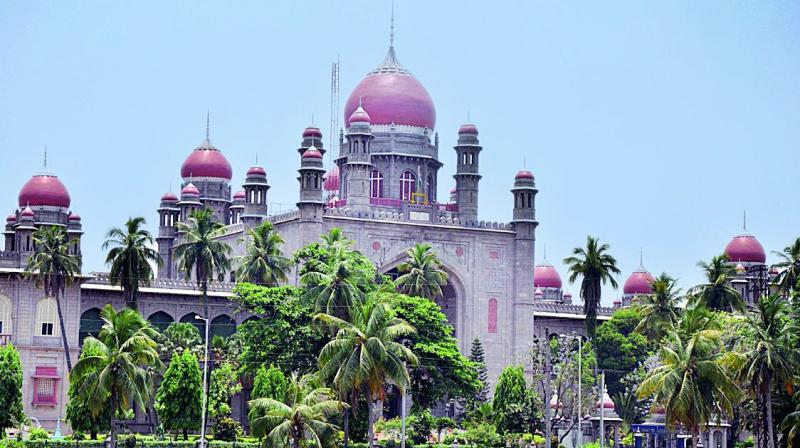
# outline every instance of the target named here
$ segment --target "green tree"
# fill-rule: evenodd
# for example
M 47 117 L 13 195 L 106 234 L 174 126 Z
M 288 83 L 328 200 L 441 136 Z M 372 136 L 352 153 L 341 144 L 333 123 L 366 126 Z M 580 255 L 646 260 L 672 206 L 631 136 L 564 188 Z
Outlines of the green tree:
M 784 291 L 789 292 L 795 289 L 800 278 L 800 238 L 796 238 L 791 244 L 787 246 L 781 251 L 773 251 L 780 261 L 772 265 L 780 271 L 777 281 L 779 287 Z
M 66 410 L 66 419 L 70 424 L 73 431 L 86 432 L 90 434 L 92 439 L 96 439 L 98 432 L 109 430 L 109 423 L 111 419 L 111 407 L 108 401 L 108 397 L 102 400 L 105 405 L 98 415 L 94 415 L 91 411 L 91 403 L 87 401 L 87 397 L 80 394 L 80 389 L 88 387 L 79 381 L 71 381 L 68 389 L 69 399 Z M 80 359 L 103 354 L 95 348 L 89 347 L 84 347 L 81 352 Z M 87 375 L 77 380 L 86 378 Z
M 287 280 L 286 274 L 290 266 L 290 260 L 283 255 L 281 248 L 284 242 L 280 235 L 275 230 L 271 222 L 265 221 L 255 228 L 247 231 L 249 239 L 245 255 L 239 257 L 239 267 L 236 273 L 236 279 L 240 282 L 248 282 L 262 285 L 275 286 Z
M 569 280 L 572 284 L 580 277 L 582 278 L 580 290 L 580 295 L 584 301 L 584 313 L 586 317 L 586 330 L 590 338 L 594 337 L 596 325 L 597 308 L 601 299 L 601 285 L 608 283 L 616 289 L 618 284 L 614 276 L 619 275 L 620 271 L 616 265 L 616 259 L 608 253 L 609 244 L 600 244 L 598 239 L 588 235 L 585 248 L 577 247 L 573 249 L 573 255 L 564 259 L 564 263 L 569 267 Z
M 469 359 L 473 362 L 476 367 L 478 375 L 478 379 L 481 383 L 481 388 L 475 396 L 473 408 L 487 402 L 489 390 L 488 385 L 488 374 L 485 361 L 485 355 L 482 343 L 478 337 L 475 337 L 472 342 Z
M 278 401 L 283 401 L 289 386 L 289 382 L 284 373 L 272 364 L 268 370 L 262 365 L 259 369 L 255 377 L 251 393 L 251 398 L 271 398 Z
M 91 413 L 97 417 L 110 402 L 113 420 L 115 414 L 130 410 L 134 404 L 144 410 L 154 389 L 152 370 L 159 370 L 163 367 L 157 349 L 157 344 L 154 339 L 157 333 L 139 313 L 128 307 L 117 313 L 109 303 L 101 310 L 102 327 L 97 338 L 87 337 L 84 342 L 84 349 L 98 354 L 82 357 L 70 374 L 70 380 L 84 384 L 79 392 L 90 405 Z M 111 421 L 111 446 L 116 448 L 116 428 Z
M 141 217 L 127 219 L 124 228 L 112 228 L 106 235 L 106 239 L 102 247 L 103 251 L 111 247 L 107 254 L 106 264 L 110 265 L 109 280 L 112 285 L 120 285 L 128 307 L 138 309 L 137 295 L 140 285 L 147 285 L 154 276 L 153 266 L 162 266 L 162 261 L 158 251 L 153 248 L 154 242 L 152 235 L 142 227 L 145 223 L 145 219 Z
M 266 287 L 250 284 L 240 284 L 236 286 L 234 299 L 240 312 L 254 314 L 258 319 L 249 319 L 237 328 L 237 338 L 241 341 L 242 349 L 239 359 L 243 372 L 254 374 L 258 366 L 273 364 L 288 372 L 309 373 L 316 369 L 317 360 L 308 353 L 319 353 L 326 341 L 324 334 L 318 327 L 311 324 L 314 313 L 312 306 L 304 303 L 301 290 L 294 287 Z
M 232 363 L 223 363 L 219 367 L 214 369 L 211 374 L 211 383 L 209 391 L 208 404 L 208 414 L 212 419 L 217 420 L 231 414 L 231 410 L 230 401 L 232 396 L 238 393 L 242 390 L 237 371 Z
M 22 396 L 22 388 L 23 374 L 19 354 L 15 347 L 10 343 L 4 346 L 0 346 L 0 439 L 5 438 L 7 428 L 12 428 L 19 425 L 24 420 Z
M 639 364 L 645 360 L 653 347 L 644 335 L 637 333 L 635 329 L 640 322 L 639 314 L 635 308 L 622 308 L 614 313 L 611 319 L 601 324 L 598 328 L 592 344 L 596 355 L 598 368 L 606 372 L 606 382 L 609 395 L 613 397 L 624 390 L 624 386 L 620 381 L 623 375 L 636 369 Z
M 411 385 L 410 392 L 414 398 L 413 410 L 433 408 L 445 398 L 461 400 L 471 398 L 480 392 L 482 386 L 478 377 L 478 365 L 461 354 L 452 327 L 438 305 L 430 299 L 392 293 L 387 296 L 395 316 L 410 324 L 416 331 L 403 337 L 404 344 L 409 347 L 420 360 L 418 365 L 410 370 Z
M 735 311 L 743 311 L 746 306 L 739 292 L 730 285 L 730 281 L 736 274 L 735 266 L 732 265 L 726 255 L 714 256 L 709 263 L 700 261 L 697 265 L 703 269 L 707 280 L 707 283 L 692 288 L 689 292 L 690 303 L 693 305 L 701 305 L 713 310 L 730 312 Z
M 676 287 L 676 280 L 663 272 L 652 284 L 653 293 L 649 295 L 644 295 L 636 297 L 634 307 L 641 318 L 635 330 L 645 335 L 652 341 L 659 341 L 669 331 L 674 328 L 680 317 L 679 303 L 680 299 L 680 289 Z
M 763 296 L 757 303 L 757 312 L 749 316 L 746 322 L 751 337 L 742 339 L 739 349 L 742 382 L 749 385 L 752 395 L 764 410 L 763 420 L 766 424 L 766 432 L 767 448 L 775 448 L 775 433 L 773 423 L 773 405 L 772 401 L 773 385 L 778 384 L 790 386 L 794 376 L 800 368 L 796 343 L 793 336 L 792 323 L 788 317 L 788 310 L 784 298 L 778 295 Z
M 188 440 L 188 430 L 196 430 L 200 428 L 201 418 L 201 406 L 203 391 L 201 370 L 197 357 L 189 350 L 175 351 L 156 394 L 156 409 L 165 429 L 175 431 L 182 431 L 184 440 Z
M 681 330 L 671 332 L 666 335 L 659 352 L 660 365 L 651 370 L 639 387 L 637 393 L 640 398 L 652 397 L 655 403 L 666 408 L 666 420 L 669 425 L 683 425 L 692 435 L 693 446 L 697 446 L 698 437 L 701 426 L 709 422 L 714 412 L 724 412 L 730 415 L 742 392 L 724 367 L 724 356 L 720 349 L 722 332 L 713 317 L 702 310 L 688 310 L 684 318 L 694 321 Z
M 68 371 L 72 370 L 71 356 L 67 336 L 61 302 L 61 298 L 65 292 L 67 286 L 72 284 L 76 275 L 80 274 L 81 261 L 79 256 L 70 250 L 78 244 L 77 239 L 70 239 L 65 227 L 55 226 L 44 226 L 36 230 L 33 235 L 35 253 L 29 258 L 25 271 L 25 279 L 33 279 L 36 287 L 43 290 L 48 297 L 53 297 L 56 301 L 61 337 Z
M 386 382 L 390 381 L 402 391 L 411 383 L 406 362 L 415 367 L 418 363 L 417 357 L 411 350 L 397 341 L 414 333 L 415 329 L 405 321 L 395 316 L 390 305 L 374 296 L 368 299 L 365 304 L 355 307 L 352 311 L 352 323 L 329 314 L 322 313 L 315 315 L 314 320 L 336 331 L 335 337 L 324 346 L 319 355 L 320 378 L 331 381 L 341 397 L 357 395 L 363 390 L 367 393 L 368 413 L 368 440 L 371 447 L 374 436 L 374 423 L 377 416 L 373 402 L 383 400 Z
M 406 252 L 407 260 L 398 266 L 399 276 L 395 282 L 399 291 L 412 296 L 424 297 L 432 300 L 442 295 L 442 287 L 447 284 L 447 273 L 441 269 L 441 262 L 429 243 L 417 244 Z
M 526 428 L 519 428 L 514 423 L 510 416 L 517 410 L 515 408 L 527 401 L 526 392 L 527 388 L 524 375 L 524 367 L 517 365 L 505 366 L 500 376 L 496 387 L 492 405 L 495 415 L 495 424 L 500 433 L 517 432 L 525 432 Z
M 792 447 L 796 447 L 800 438 L 800 393 L 795 393 L 795 400 L 796 408 L 784 418 L 781 424 L 781 429 L 786 434 L 787 446 Z
M 156 337 L 159 344 L 159 350 L 164 356 L 168 356 L 176 352 L 181 352 L 184 350 L 189 350 L 197 357 L 203 356 L 204 352 L 203 342 L 199 330 L 193 323 L 173 322 L 161 333 Z
M 252 415 L 256 417 L 251 420 L 254 435 L 267 438 L 270 446 L 299 448 L 303 442 L 310 442 L 319 447 L 332 446 L 337 428 L 331 423 L 331 418 L 348 407 L 345 403 L 330 399 L 335 393 L 331 390 L 320 386 L 313 374 L 300 377 L 293 373 L 284 401 L 268 398 L 258 398 L 250 401 Z

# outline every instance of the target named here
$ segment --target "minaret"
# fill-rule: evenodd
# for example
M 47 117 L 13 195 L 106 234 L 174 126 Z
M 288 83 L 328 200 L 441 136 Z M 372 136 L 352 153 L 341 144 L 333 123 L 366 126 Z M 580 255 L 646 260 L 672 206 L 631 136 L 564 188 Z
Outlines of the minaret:
M 514 299 L 512 316 L 514 316 L 514 332 L 513 336 L 514 358 L 516 362 L 522 362 L 527 355 L 527 348 L 534 333 L 532 317 L 534 299 L 532 295 L 531 286 L 534 282 L 535 248 L 535 230 L 538 224 L 535 218 L 535 196 L 538 191 L 535 186 L 534 175 L 529 171 L 519 171 L 515 177 L 514 187 L 511 191 L 514 197 L 513 218 L 511 223 L 515 232 L 514 269 L 513 273 L 514 291 Z
M 30 253 L 34 251 L 33 234 L 37 229 L 34 225 L 35 213 L 29 206 L 26 206 L 19 215 L 18 224 L 15 230 L 16 246 L 18 252 L 26 253 Z
M 477 221 L 478 217 L 478 204 L 479 182 L 482 177 L 479 173 L 479 155 L 482 149 L 479 143 L 477 127 L 471 124 L 465 124 L 460 127 L 458 134 L 458 143 L 454 148 L 457 154 L 457 168 L 454 177 L 456 181 L 456 190 L 455 197 L 458 208 L 458 214 L 462 222 L 469 223 Z
M 82 229 L 81 217 L 75 213 L 69 213 L 68 220 L 67 232 L 69 240 L 74 242 L 69 250 L 73 255 L 82 256 L 81 249 L 81 238 L 83 234 Z
M 307 149 L 313 146 L 324 156 L 326 150 L 323 146 L 323 140 L 322 142 L 323 135 L 320 129 L 312 124 L 312 125 L 305 128 L 302 134 L 302 141 L 301 145 L 298 149 L 298 153 L 302 156 Z
M 300 214 L 300 222 L 322 222 L 322 214 L 325 203 L 323 197 L 323 181 L 325 171 L 323 167 L 323 154 L 315 147 L 311 145 L 302 155 L 298 178 L 300 190 L 299 193 L 299 200 L 297 204 Z
M 269 188 L 265 168 L 258 166 L 253 166 L 247 172 L 247 176 L 243 186 L 245 193 L 244 213 L 240 217 L 241 221 L 248 227 L 256 227 L 267 218 L 268 212 L 267 193 Z
M 159 278 L 173 278 L 173 263 L 172 256 L 176 233 L 175 227 L 180 218 L 181 210 L 178 205 L 178 198 L 173 192 L 166 192 L 161 198 L 158 210 L 159 218 L 159 227 L 158 235 L 156 239 L 158 247 L 159 254 L 163 262 L 161 269 L 158 273 Z
M 5 252 L 10 253 L 16 251 L 15 242 L 14 232 L 14 228 L 17 222 L 17 213 L 13 213 L 7 216 L 6 223 L 4 234 L 5 240 Z
M 370 174 L 373 167 L 371 163 L 371 142 L 374 137 L 371 131 L 371 119 L 369 115 L 361 105 L 349 117 L 350 126 L 347 128 L 346 143 L 342 149 L 344 164 L 342 169 L 344 182 L 342 196 L 347 202 L 346 207 L 360 211 L 368 211 L 370 204 Z

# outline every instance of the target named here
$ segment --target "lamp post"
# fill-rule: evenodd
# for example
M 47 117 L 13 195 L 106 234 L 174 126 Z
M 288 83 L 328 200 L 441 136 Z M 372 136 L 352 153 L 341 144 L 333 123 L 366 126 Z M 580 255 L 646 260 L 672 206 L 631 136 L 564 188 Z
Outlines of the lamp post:
M 202 448 L 206 447 L 206 424 L 208 401 L 208 383 L 207 379 L 208 375 L 209 355 L 209 337 L 210 323 L 209 319 L 196 315 L 194 319 L 204 321 L 205 325 L 204 363 L 203 372 L 203 387 L 201 427 L 201 433 L 199 445 Z

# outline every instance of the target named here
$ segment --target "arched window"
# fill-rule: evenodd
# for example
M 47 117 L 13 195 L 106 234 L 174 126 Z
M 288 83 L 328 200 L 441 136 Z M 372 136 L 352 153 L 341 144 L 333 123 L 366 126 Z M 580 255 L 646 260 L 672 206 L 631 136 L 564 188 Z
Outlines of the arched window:
M 100 316 L 100 310 L 97 308 L 92 308 L 85 311 L 81 316 L 79 326 L 79 345 L 81 345 L 86 337 L 91 335 L 92 336 L 97 337 L 101 328 L 102 328 L 103 323 Z
M 59 334 L 57 323 L 58 316 L 56 302 L 54 298 L 43 298 L 38 301 L 36 315 L 36 325 L 35 334 L 38 336 L 58 336 Z
M 400 180 L 400 185 L 401 199 L 405 201 L 410 201 L 413 195 L 416 191 L 416 177 L 414 173 L 410 171 L 406 171 L 402 173 Z
M 373 198 L 383 198 L 383 176 L 381 172 L 377 170 L 372 170 L 370 177 L 370 196 Z
M 435 202 L 435 190 L 434 179 L 433 177 L 430 173 L 427 177 L 427 183 L 426 188 L 427 200 L 432 203 Z
M 195 326 L 198 330 L 200 334 L 201 339 L 205 341 L 205 321 L 194 318 L 199 315 L 196 313 L 190 313 L 183 316 L 180 320 L 181 323 L 189 323 Z
M 235 332 L 236 326 L 236 322 L 232 318 L 227 315 L 223 314 L 223 315 L 218 316 L 211 321 L 210 328 L 210 337 L 213 339 L 214 336 L 221 336 L 225 338 L 231 336 Z
M 497 299 L 491 298 L 488 303 L 488 333 L 493 334 L 497 333 L 498 304 Z
M 159 311 L 152 314 L 148 317 L 148 320 L 152 326 L 158 330 L 158 331 L 163 333 L 170 324 L 174 322 L 174 320 L 171 315 L 163 311 Z
M 11 302 L 9 298 L 3 295 L 0 295 L 0 334 L 7 335 L 13 334 L 12 333 L 11 306 Z

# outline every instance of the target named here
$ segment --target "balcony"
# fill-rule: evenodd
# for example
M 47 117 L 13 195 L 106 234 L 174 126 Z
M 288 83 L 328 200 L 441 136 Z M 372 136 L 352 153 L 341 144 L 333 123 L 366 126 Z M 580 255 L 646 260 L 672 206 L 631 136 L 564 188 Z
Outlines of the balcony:
M 0 346 L 4 346 L 10 344 L 12 341 L 12 335 L 8 334 L 0 334 Z

